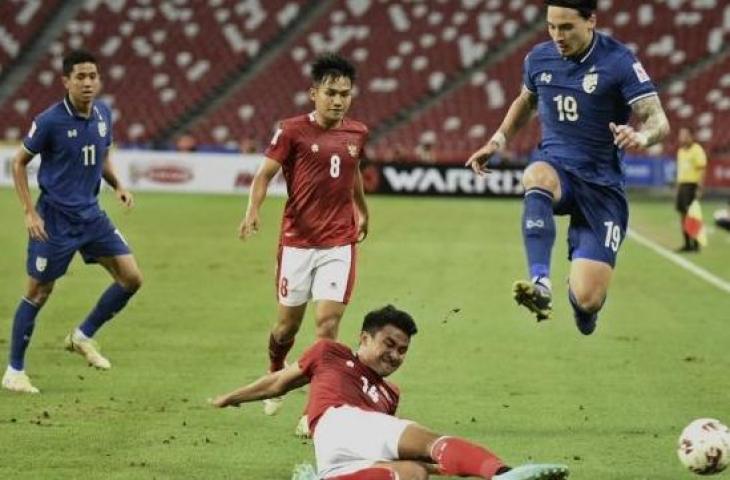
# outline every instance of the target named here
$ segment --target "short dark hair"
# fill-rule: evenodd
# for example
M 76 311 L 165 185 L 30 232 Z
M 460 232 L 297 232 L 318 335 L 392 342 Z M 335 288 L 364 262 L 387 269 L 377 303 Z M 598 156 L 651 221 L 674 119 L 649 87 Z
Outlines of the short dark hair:
M 98 66 L 98 63 L 96 59 L 92 54 L 85 50 L 73 50 L 64 56 L 63 61 L 63 72 L 64 76 L 68 76 L 72 73 L 74 65 L 85 63 L 91 63 Z
M 416 325 L 411 315 L 404 311 L 398 309 L 392 305 L 386 305 L 386 306 L 370 312 L 365 316 L 361 330 L 366 332 L 373 336 L 387 325 L 391 325 L 403 331 L 409 338 L 419 332 Z
M 342 77 L 350 79 L 351 83 L 354 83 L 356 76 L 356 69 L 350 62 L 338 54 L 332 53 L 327 53 L 316 58 L 311 65 L 311 76 L 314 83 L 318 85 L 324 80 L 328 78 L 335 79 Z
M 583 19 L 587 19 L 591 17 L 597 8 L 597 0 L 545 0 L 545 7 L 556 6 L 570 8 L 577 10 Z

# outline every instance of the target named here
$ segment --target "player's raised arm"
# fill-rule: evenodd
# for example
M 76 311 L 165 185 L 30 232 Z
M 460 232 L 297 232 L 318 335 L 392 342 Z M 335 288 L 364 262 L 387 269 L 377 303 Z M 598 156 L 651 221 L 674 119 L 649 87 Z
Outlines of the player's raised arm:
M 476 174 L 483 175 L 488 172 L 487 162 L 495 152 L 505 147 L 508 141 L 526 124 L 536 111 L 537 107 L 537 95 L 526 87 L 523 86 L 522 91 L 512 103 L 499 128 L 485 145 L 471 155 L 466 164 L 467 167 L 471 167 Z
M 13 174 L 15 189 L 24 211 L 24 222 L 29 234 L 32 239 L 46 241 L 48 240 L 48 236 L 45 230 L 44 221 L 35 210 L 30 192 L 27 174 L 27 166 L 35 155 L 29 152 L 25 147 L 21 147 L 16 153 L 13 159 Z
M 258 231 L 260 227 L 259 210 L 267 194 L 268 188 L 271 181 L 281 168 L 281 164 L 270 158 L 265 158 L 254 177 L 251 188 L 247 207 L 244 218 L 239 227 L 239 238 L 244 240 Z
M 617 125 L 611 122 L 609 126 L 614 136 L 614 143 L 620 148 L 646 148 L 659 142 L 666 138 L 670 131 L 670 127 L 668 119 L 662 106 L 658 95 L 651 95 L 647 97 L 639 100 L 632 104 L 632 111 L 638 117 L 642 127 L 637 131 L 628 125 Z
M 122 184 L 110 159 L 110 154 L 108 150 L 104 159 L 102 170 L 102 175 L 107 184 L 114 190 L 117 198 L 125 207 L 130 208 L 134 205 L 133 195 Z
M 365 197 L 363 185 L 362 175 L 358 165 L 357 171 L 355 175 L 354 200 L 358 212 L 358 242 L 362 242 L 368 236 L 369 218 L 369 213 Z
M 292 390 L 300 387 L 309 382 L 309 378 L 304 374 L 299 366 L 298 361 L 281 370 L 267 374 L 247 385 L 226 394 L 217 397 L 210 402 L 215 407 L 222 408 L 232 406 L 237 406 L 243 403 L 272 398 L 281 396 Z

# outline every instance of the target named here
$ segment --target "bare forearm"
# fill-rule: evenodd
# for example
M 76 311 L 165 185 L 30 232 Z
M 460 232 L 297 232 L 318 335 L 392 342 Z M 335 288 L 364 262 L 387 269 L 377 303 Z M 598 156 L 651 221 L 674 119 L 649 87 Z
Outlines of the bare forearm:
M 668 119 L 664 111 L 658 96 L 653 96 L 640 100 L 631 107 L 638 117 L 641 123 L 641 127 L 639 131 L 646 139 L 646 146 L 650 146 L 660 142 L 666 138 L 670 131 L 670 127 Z
M 25 213 L 27 213 L 33 209 L 33 203 L 30 191 L 27 175 L 27 165 L 17 160 L 13 164 L 13 175 L 15 190 Z
M 531 93 L 523 91 L 512 103 L 499 129 L 505 136 L 507 141 L 514 137 L 519 130 L 532 118 L 537 106 L 537 97 Z
M 107 184 L 113 189 L 116 190 L 120 188 L 121 184 L 114 168 L 110 161 L 106 159 L 103 166 L 102 172 L 102 176 Z
M 365 197 L 361 174 L 358 170 L 356 177 L 354 192 L 354 201 L 356 206 L 362 215 L 369 216 L 368 209 Z
M 247 209 L 247 212 L 254 211 L 258 211 L 265 200 L 271 179 L 263 175 L 256 174 L 252 183 Z
M 250 384 L 233 391 L 226 395 L 226 403 L 229 405 L 237 405 L 244 403 L 270 398 L 282 395 L 286 392 L 281 383 L 277 381 L 276 375 L 268 374 Z

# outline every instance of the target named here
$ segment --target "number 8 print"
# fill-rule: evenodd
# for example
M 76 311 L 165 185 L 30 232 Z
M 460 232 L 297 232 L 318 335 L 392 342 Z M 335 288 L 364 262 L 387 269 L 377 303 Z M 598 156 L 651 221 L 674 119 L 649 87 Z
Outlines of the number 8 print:
M 330 174 L 332 178 L 338 178 L 340 174 L 340 165 L 341 161 L 340 157 L 336 154 L 331 155 L 330 164 L 331 162 L 330 169 Z

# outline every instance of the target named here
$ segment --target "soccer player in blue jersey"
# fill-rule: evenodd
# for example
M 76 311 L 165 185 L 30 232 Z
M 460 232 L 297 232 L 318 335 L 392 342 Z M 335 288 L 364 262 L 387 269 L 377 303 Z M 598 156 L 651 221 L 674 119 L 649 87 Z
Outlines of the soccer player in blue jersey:
M 85 319 L 65 340 L 65 349 L 83 356 L 91 366 L 106 370 L 112 366 L 100 353 L 92 338 L 102 325 L 122 309 L 141 286 L 142 276 L 135 260 L 125 240 L 99 206 L 97 198 L 102 178 L 113 188 L 119 201 L 128 208 L 133 206 L 133 197 L 120 182 L 109 159 L 109 151 L 112 141 L 110 108 L 95 99 L 100 89 L 100 76 L 95 58 L 86 51 L 73 51 L 63 58 L 63 82 L 67 92 L 64 98 L 36 117 L 23 143 L 13 160 L 13 173 L 16 190 L 23 208 L 29 237 L 27 264 L 28 288 L 15 313 L 12 330 L 9 364 L 2 379 L 2 387 L 12 391 L 27 393 L 39 393 L 25 373 L 24 358 L 34 327 L 36 317 L 51 293 L 56 280 L 64 275 L 74 254 L 79 251 L 86 263 L 99 263 L 109 272 L 114 280 Z M 41 194 L 34 208 L 28 184 L 27 165 L 37 153 L 42 157 L 38 177 Z
M 498 130 L 484 146 L 472 154 L 467 163 L 478 175 L 487 174 L 489 158 L 507 143 L 536 111 L 543 127 L 538 157 L 524 172 L 523 181 L 525 190 L 522 229 L 530 276 L 530 281 L 517 281 L 513 287 L 516 301 L 534 313 L 539 321 L 550 317 L 552 310 L 550 274 L 550 257 L 556 234 L 553 215 L 570 215 L 568 243 L 571 263 L 569 278 L 569 297 L 579 331 L 587 336 L 595 330 L 598 312 L 604 304 L 619 249 L 627 229 L 628 207 L 624 189 L 623 151 L 628 148 L 645 148 L 663 140 L 669 132 L 669 124 L 652 81 L 632 52 L 617 40 L 596 31 L 596 0 L 545 0 L 550 41 L 536 45 L 524 61 L 524 85 L 520 94 L 513 102 Z M 637 129 L 627 124 L 633 111 L 641 126 Z

